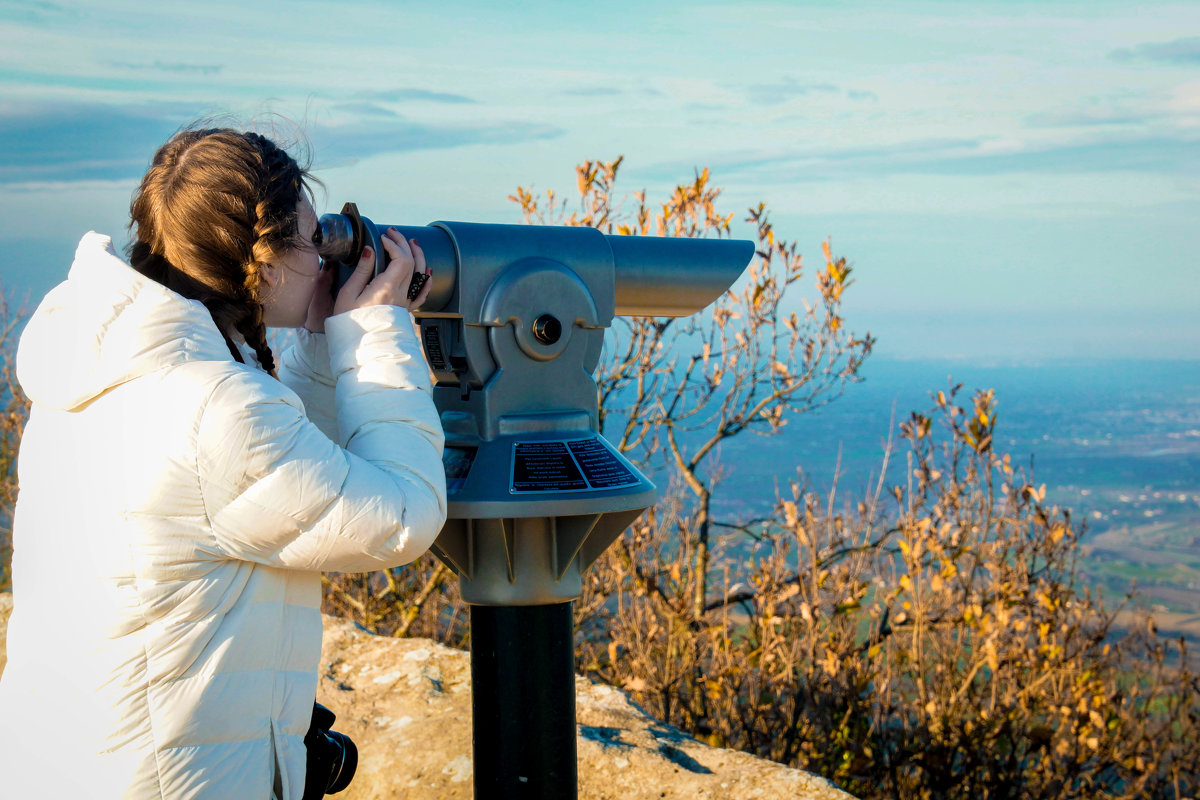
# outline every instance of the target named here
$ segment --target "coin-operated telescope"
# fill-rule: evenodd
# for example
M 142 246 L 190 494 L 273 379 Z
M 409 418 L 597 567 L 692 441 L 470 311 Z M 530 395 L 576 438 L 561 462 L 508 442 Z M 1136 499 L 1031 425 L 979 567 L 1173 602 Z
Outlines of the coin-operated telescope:
M 754 254 L 753 242 L 607 235 L 591 228 L 436 222 L 424 227 L 390 226 L 420 243 L 432 272 L 433 289 L 415 317 L 435 380 L 433 394 L 446 435 L 445 462 L 449 507 L 448 521 L 431 549 L 459 577 L 463 599 L 470 603 L 475 797 L 576 798 L 573 624 L 571 602 L 582 593 L 581 573 L 658 497 L 654 485 L 600 435 L 597 388 L 593 375 L 600 359 L 604 334 L 615 315 L 680 317 L 698 312 L 730 288 Z M 376 227 L 349 203 L 341 213 L 321 216 L 323 258 L 338 263 L 343 283 L 367 244 L 372 244 L 381 271 L 385 252 Z

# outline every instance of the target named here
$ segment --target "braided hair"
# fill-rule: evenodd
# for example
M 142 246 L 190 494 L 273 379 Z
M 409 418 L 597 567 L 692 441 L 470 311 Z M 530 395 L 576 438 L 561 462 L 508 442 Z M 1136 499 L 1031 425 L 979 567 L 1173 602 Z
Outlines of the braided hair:
M 244 361 L 229 332 L 237 331 L 254 351 L 261 366 L 275 376 L 275 361 L 266 338 L 262 298 L 262 269 L 300 243 L 298 206 L 308 189 L 308 174 L 286 151 L 259 134 L 224 128 L 183 130 L 159 148 L 132 201 L 130 229 L 137 229 L 127 253 L 131 264 L 138 271 L 178 293 L 205 305 L 236 361 Z

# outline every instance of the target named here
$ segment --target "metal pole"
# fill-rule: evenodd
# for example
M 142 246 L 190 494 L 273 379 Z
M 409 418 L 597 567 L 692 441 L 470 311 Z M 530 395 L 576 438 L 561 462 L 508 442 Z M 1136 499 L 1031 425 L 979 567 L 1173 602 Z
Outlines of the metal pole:
M 474 783 L 476 800 L 516 798 L 534 800 L 577 800 L 577 784 L 574 648 L 572 603 L 568 602 L 541 606 L 470 606 L 473 728 Z

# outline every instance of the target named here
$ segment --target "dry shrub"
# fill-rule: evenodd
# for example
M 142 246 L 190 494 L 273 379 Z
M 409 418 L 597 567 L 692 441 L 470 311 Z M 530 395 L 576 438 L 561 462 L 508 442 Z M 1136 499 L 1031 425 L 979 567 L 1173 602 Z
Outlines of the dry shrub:
M 1114 614 L 1074 579 L 1078 530 L 1066 511 L 1043 505 L 1044 488 L 1036 488 L 991 448 L 995 398 L 982 391 L 964 408 L 953 391 L 939 394 L 934 412 L 914 415 L 902 426 L 913 478 L 881 504 L 872 499 L 842 510 L 795 485 L 754 538 L 723 558 L 722 585 L 700 617 L 691 613 L 696 575 L 685 567 L 693 534 L 678 501 L 643 518 L 593 569 L 578 607 L 580 667 L 602 680 L 626 688 L 649 712 L 717 745 L 736 748 L 822 774 L 863 798 L 1185 798 L 1200 792 L 1200 684 L 1151 632 L 1117 641 L 1109 635 Z
M 469 616 L 460 596 L 456 576 L 430 553 L 426 553 L 413 564 L 390 570 L 367 573 L 328 573 L 323 576 L 324 593 L 322 610 L 326 613 L 354 620 L 370 631 L 383 635 L 432 638 L 449 645 L 465 649 L 469 643 Z
M 0 289 L 0 591 L 11 590 L 12 524 L 17 492 L 17 478 L 16 465 L 20 439 L 29 415 L 29 402 L 17 384 L 15 368 L 16 334 L 27 318 L 23 307 L 14 309 L 7 295 Z

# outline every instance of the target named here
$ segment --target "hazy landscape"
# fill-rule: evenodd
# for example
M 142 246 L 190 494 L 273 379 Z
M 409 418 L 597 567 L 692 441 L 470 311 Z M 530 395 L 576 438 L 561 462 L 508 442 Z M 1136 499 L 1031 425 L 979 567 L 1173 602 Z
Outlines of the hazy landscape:
M 812 488 L 827 493 L 837 475 L 837 495 L 844 500 L 858 499 L 876 486 L 890 432 L 913 410 L 924 411 L 932 407 L 931 393 L 960 382 L 965 392 L 994 387 L 998 397 L 997 451 L 1010 453 L 1014 463 L 1032 471 L 1035 485 L 1046 484 L 1047 502 L 1069 508 L 1085 529 L 1079 573 L 1088 586 L 1101 589 L 1110 605 L 1119 601 L 1136 581 L 1138 605 L 1153 610 L 1161 631 L 1179 631 L 1200 642 L 1200 361 L 1087 361 L 1016 365 L 937 361 L 867 361 L 863 379 L 832 404 L 798 417 L 775 438 L 741 437 L 728 444 L 720 456 L 727 489 L 719 493 L 722 515 L 745 519 L 765 512 L 774 501 L 774 486 L 786 493 L 788 479 L 800 477 Z M 906 481 L 905 445 L 895 436 L 884 486 Z

